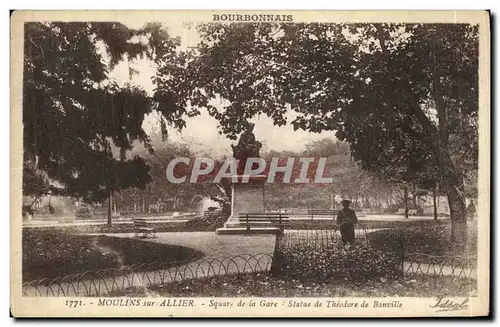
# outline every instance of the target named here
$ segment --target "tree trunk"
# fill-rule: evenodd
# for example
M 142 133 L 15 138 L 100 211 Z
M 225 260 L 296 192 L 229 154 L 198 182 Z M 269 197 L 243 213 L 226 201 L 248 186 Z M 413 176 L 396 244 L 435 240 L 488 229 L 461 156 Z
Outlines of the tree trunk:
M 467 221 L 465 199 L 463 195 L 463 181 L 456 172 L 452 164 L 451 160 L 448 155 L 447 158 L 443 163 L 445 173 L 444 178 L 450 212 L 451 224 L 451 240 L 457 244 L 464 245 L 467 239 Z
M 413 209 L 416 209 L 417 207 L 416 189 L 414 182 L 412 185 L 412 201 Z
M 467 223 L 465 201 L 463 194 L 463 181 L 459 175 L 453 164 L 449 150 L 448 115 L 448 109 L 444 103 L 442 93 L 440 89 L 440 81 L 441 73 L 436 61 L 436 52 L 433 52 L 434 65 L 433 76 L 433 87 L 435 104 L 439 123 L 437 137 L 437 156 L 441 175 L 447 195 L 450 210 L 451 226 L 451 240 L 459 245 L 464 245 L 467 238 Z M 436 42 L 436 37 L 434 36 L 433 41 Z M 457 93 L 457 100 L 459 96 Z
M 434 220 L 436 221 L 438 220 L 437 205 L 437 192 L 436 188 L 438 187 L 434 187 L 432 191 L 433 201 L 433 206 Z
M 451 240 L 455 242 L 462 244 L 466 241 L 467 237 L 467 225 L 465 207 L 465 203 L 460 197 L 459 193 L 455 190 L 450 189 L 448 192 L 448 201 L 450 209 L 451 223 L 451 233 L 452 231 Z
M 107 222 L 108 226 L 111 226 L 112 222 L 112 213 L 111 215 L 112 207 L 112 191 L 109 191 L 108 205 L 108 209 Z
M 408 206 L 408 187 L 405 185 L 403 189 L 404 191 L 404 196 L 405 212 L 405 218 L 407 219 L 409 218 L 408 213 L 409 213 Z
M 378 214 L 381 214 L 381 205 L 380 192 L 380 188 L 378 182 L 377 184 L 377 210 Z

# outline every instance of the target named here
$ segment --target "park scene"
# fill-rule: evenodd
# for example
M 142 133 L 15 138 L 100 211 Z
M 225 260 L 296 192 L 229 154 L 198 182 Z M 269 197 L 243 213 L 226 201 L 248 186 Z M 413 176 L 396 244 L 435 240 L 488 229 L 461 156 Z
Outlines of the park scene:
M 477 228 L 478 214 L 478 57 L 478 26 L 466 24 L 311 23 L 251 23 L 223 22 L 203 23 L 151 22 L 130 20 L 117 22 L 31 22 L 24 24 L 23 103 L 22 295 L 32 297 L 90 296 L 257 297 L 396 297 L 477 296 Z

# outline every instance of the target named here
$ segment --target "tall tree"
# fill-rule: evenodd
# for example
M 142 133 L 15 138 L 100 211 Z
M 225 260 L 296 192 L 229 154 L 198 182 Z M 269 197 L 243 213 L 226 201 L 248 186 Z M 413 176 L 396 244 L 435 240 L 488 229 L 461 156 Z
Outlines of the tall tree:
M 131 149 L 134 141 L 140 141 L 149 146 L 149 139 L 142 127 L 143 120 L 152 109 L 152 101 L 143 89 L 129 85 L 121 87 L 108 78 L 109 71 L 123 60 L 132 60 L 142 57 L 153 59 L 156 55 L 174 51 L 180 41 L 169 38 L 167 33 L 158 25 L 150 24 L 139 30 L 130 29 L 121 23 L 106 22 L 86 23 L 34 22 L 25 24 L 24 45 L 23 114 L 24 153 L 37 161 L 37 167 L 50 178 L 62 184 L 65 194 L 92 200 L 102 200 L 118 189 L 134 186 L 143 188 L 149 181 L 148 167 L 140 157 L 126 158 L 126 152 Z M 119 148 L 119 155 L 113 155 L 112 146 Z M 25 193 L 32 192 L 30 188 L 24 188 Z M 168 110 L 163 105 L 162 110 Z
M 220 195 L 220 191 L 212 182 L 214 176 L 208 176 L 204 182 L 196 183 L 190 183 L 190 175 L 196 154 L 192 146 L 188 143 L 180 143 L 169 140 L 165 140 L 160 133 L 154 132 L 150 135 L 151 144 L 155 151 L 151 152 L 143 147 L 138 146 L 131 150 L 128 156 L 138 156 L 144 159 L 146 163 L 150 168 L 151 181 L 144 190 L 128 189 L 121 192 L 121 197 L 130 203 L 134 203 L 134 197 L 138 196 L 151 202 L 158 203 L 158 201 L 174 200 L 174 203 L 179 203 L 186 207 L 190 205 L 193 200 L 199 197 L 207 197 Z M 189 165 L 180 164 L 176 167 L 174 174 L 178 177 L 186 176 L 187 177 L 185 182 L 177 184 L 168 181 L 166 177 L 166 169 L 169 163 L 176 157 L 184 157 L 190 160 Z
M 248 119 L 259 113 L 267 114 L 279 126 L 286 124 L 285 113 L 291 108 L 298 116 L 291 122 L 295 127 L 313 132 L 333 130 L 339 139 L 350 143 L 354 157 L 363 163 L 383 169 L 386 164 L 379 157 L 391 146 L 394 152 L 411 152 L 412 148 L 425 153 L 429 163 L 439 170 L 450 205 L 452 225 L 452 239 L 460 242 L 466 235 L 466 220 L 461 173 L 453 159 L 458 149 L 451 144 L 468 143 L 463 140 L 477 135 L 478 43 L 476 26 L 461 24 L 435 25 L 429 24 L 313 24 L 210 24 L 199 26 L 201 40 L 197 48 L 182 53 L 183 63 L 172 69 L 170 57 L 157 57 L 159 83 L 157 95 L 175 91 L 175 97 L 170 97 L 178 110 L 177 115 L 196 115 L 202 107 L 220 122 L 221 132 L 232 138 L 243 129 Z M 471 160 L 477 160 L 477 139 L 467 144 Z M 224 105 L 214 106 L 213 99 L 223 99 Z M 401 156 L 408 163 L 416 156 Z M 422 164 L 422 160 L 417 160 L 415 169 Z

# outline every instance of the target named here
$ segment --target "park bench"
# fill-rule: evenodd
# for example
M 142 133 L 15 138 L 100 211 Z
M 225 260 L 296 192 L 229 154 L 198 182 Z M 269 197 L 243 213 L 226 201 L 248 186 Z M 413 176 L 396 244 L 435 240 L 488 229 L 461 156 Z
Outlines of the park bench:
M 156 236 L 156 227 L 153 226 L 148 220 L 148 218 L 134 218 L 133 220 L 135 236 L 137 237 L 142 233 L 145 238 L 148 234 L 154 237 Z
M 338 210 L 326 209 L 308 209 L 308 216 L 312 219 L 314 219 L 315 215 L 317 217 L 329 217 L 333 219 L 336 217 L 337 211 Z
M 413 216 L 417 215 L 417 209 L 408 209 L 408 216 Z M 403 208 L 401 208 L 395 213 L 399 215 L 404 215 L 405 213 L 405 209 Z
M 283 213 L 269 212 L 246 212 L 239 214 L 239 219 L 240 223 L 244 224 L 246 228 L 246 235 L 251 235 L 251 227 L 278 227 L 281 232 L 283 232 L 285 227 L 289 227 L 290 223 L 287 215 Z

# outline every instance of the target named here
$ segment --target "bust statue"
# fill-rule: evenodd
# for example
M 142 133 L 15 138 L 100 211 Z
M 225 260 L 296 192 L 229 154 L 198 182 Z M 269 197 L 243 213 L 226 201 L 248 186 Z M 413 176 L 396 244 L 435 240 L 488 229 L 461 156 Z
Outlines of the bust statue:
M 255 125 L 252 122 L 248 127 L 242 134 L 236 146 L 232 145 L 233 153 L 233 157 L 237 160 L 239 160 L 238 173 L 242 172 L 245 166 L 247 158 L 256 157 L 260 157 L 259 153 L 262 146 L 260 142 L 256 140 L 253 130 Z

